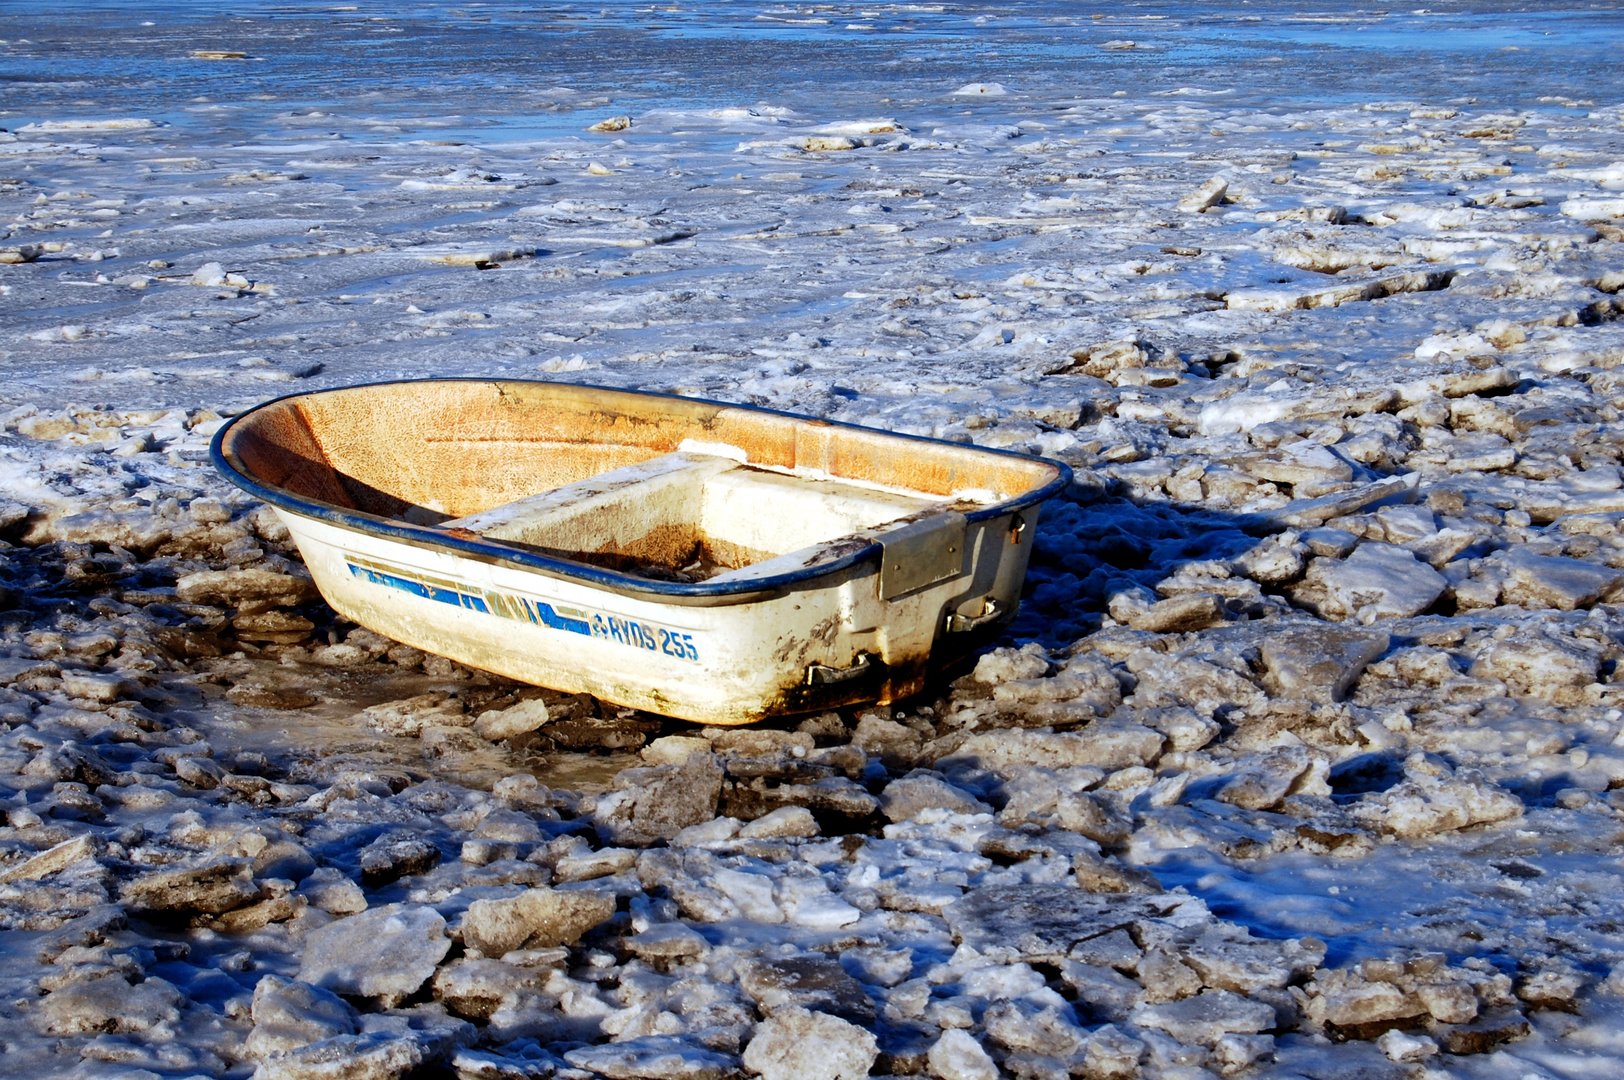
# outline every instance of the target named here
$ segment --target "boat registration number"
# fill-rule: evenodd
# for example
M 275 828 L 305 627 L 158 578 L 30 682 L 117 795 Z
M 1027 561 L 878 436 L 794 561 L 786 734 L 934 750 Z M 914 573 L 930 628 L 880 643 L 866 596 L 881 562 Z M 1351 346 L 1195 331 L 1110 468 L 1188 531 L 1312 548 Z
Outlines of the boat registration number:
M 345 562 L 353 578 L 449 605 L 654 652 L 689 663 L 700 663 L 700 650 L 692 633 L 645 620 L 496 590 L 426 574 L 416 570 L 346 554 Z

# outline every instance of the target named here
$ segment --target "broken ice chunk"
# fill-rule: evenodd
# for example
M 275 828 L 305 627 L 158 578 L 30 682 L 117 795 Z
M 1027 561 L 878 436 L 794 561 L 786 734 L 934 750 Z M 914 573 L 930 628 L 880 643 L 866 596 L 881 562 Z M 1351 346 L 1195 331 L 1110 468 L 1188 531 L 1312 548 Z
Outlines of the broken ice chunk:
M 1215 176 L 1207 181 L 1194 191 L 1183 197 L 1178 203 L 1176 209 L 1186 213 L 1200 213 L 1223 201 L 1229 186 L 1225 179 Z
M 1388 650 L 1391 638 L 1385 632 L 1326 626 L 1317 623 L 1276 632 L 1265 638 L 1260 649 L 1260 657 L 1265 670 L 1264 685 L 1273 695 L 1321 702 L 1341 701 L 1369 662 Z

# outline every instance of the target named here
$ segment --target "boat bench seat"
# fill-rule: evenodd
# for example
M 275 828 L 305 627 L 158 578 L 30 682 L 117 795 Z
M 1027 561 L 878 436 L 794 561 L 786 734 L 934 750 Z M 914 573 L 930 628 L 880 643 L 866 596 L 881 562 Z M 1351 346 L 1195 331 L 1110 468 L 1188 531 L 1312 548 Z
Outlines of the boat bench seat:
M 741 467 L 737 461 L 719 456 L 679 452 L 663 455 L 440 524 L 442 529 L 463 529 L 494 539 L 569 550 L 596 551 L 616 536 L 638 535 L 661 523 L 685 519 L 693 513 L 683 505 L 709 477 Z
M 800 477 L 753 468 L 724 456 L 678 451 L 442 523 L 439 528 L 467 530 L 492 539 L 520 543 L 559 552 L 623 556 L 674 568 L 689 564 L 696 549 L 717 566 L 738 569 L 769 561 L 791 560 L 805 566 L 822 558 L 813 548 L 929 510 L 940 501 L 829 479 Z

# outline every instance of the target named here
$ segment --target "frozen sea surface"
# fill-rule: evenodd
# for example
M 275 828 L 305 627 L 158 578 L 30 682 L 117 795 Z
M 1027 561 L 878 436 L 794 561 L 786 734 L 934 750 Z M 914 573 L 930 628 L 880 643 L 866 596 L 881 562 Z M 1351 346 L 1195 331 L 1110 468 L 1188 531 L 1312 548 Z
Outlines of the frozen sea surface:
M 1009 1076 L 1574 1077 L 1621 1076 L 1624 651 L 1624 295 L 1624 8 L 1615 4 L 1309 10 L 1284 4 L 536 5 L 56 5 L 12 0 L 0 16 L 0 534 L 0 949 L 0 1040 L 19 1075 L 296 1077 L 445 1066 L 461 1076 L 797 1074 L 796 1040 L 879 1073 L 979 1076 L 959 1028 Z M 297 556 L 273 518 L 217 480 L 204 453 L 220 418 L 280 392 L 452 373 L 574 380 L 736 400 L 1067 460 L 1079 484 L 1045 513 L 1023 610 L 1000 651 L 905 705 L 730 736 L 550 693 L 540 732 L 490 745 L 470 725 L 535 694 L 357 630 L 299 589 Z M 1076 906 L 1063 949 L 997 913 Z M 572 924 L 544 885 L 617 897 L 618 914 L 581 900 Z M 651 840 L 638 793 L 696 828 Z M 494 911 L 535 925 L 507 952 Z M 798 1020 L 797 1003 L 847 1020 Z
M 88 101 L 123 104 L 163 120 L 184 120 L 195 95 L 215 97 L 256 138 L 286 109 L 359 109 L 403 123 L 402 130 L 438 130 L 446 113 L 458 115 L 475 131 L 489 125 L 558 134 L 559 88 L 590 98 L 612 97 L 626 112 L 661 107 L 706 108 L 761 101 L 814 110 L 886 103 L 915 117 L 944 116 L 942 92 L 973 81 L 1002 83 L 1026 100 L 999 102 L 1001 115 L 1018 116 L 1072 95 L 1205 89 L 1271 109 L 1392 97 L 1480 96 L 1504 105 L 1534 105 L 1542 97 L 1596 94 L 1624 39 L 1617 5 L 1452 4 L 1400 11 L 1344 5 L 1316 8 L 1280 3 L 1071 3 L 812 5 L 730 2 L 698 4 L 274 4 L 251 11 L 209 0 L 145 5 L 81 2 L 67 21 L 54 4 L 17 0 L 6 9 L 8 108 L 63 115 Z M 198 49 L 248 53 L 242 64 L 188 63 Z

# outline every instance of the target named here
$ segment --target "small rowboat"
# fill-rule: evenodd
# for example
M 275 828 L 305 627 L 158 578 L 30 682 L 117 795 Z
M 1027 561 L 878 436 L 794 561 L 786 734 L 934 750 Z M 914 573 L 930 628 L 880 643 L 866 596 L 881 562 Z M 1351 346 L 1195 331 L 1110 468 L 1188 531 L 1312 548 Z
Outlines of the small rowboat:
M 365 627 L 417 648 L 515 679 L 679 718 L 724 726 L 866 702 L 889 703 L 920 691 L 931 668 L 982 645 L 1016 612 L 1040 505 L 1070 481 L 1064 464 L 761 409 L 651 393 L 562 384 L 481 379 L 404 381 L 293 395 L 249 409 L 221 428 L 212 447 L 214 464 L 231 481 L 274 507 L 296 541 L 314 581 L 334 609 Z

